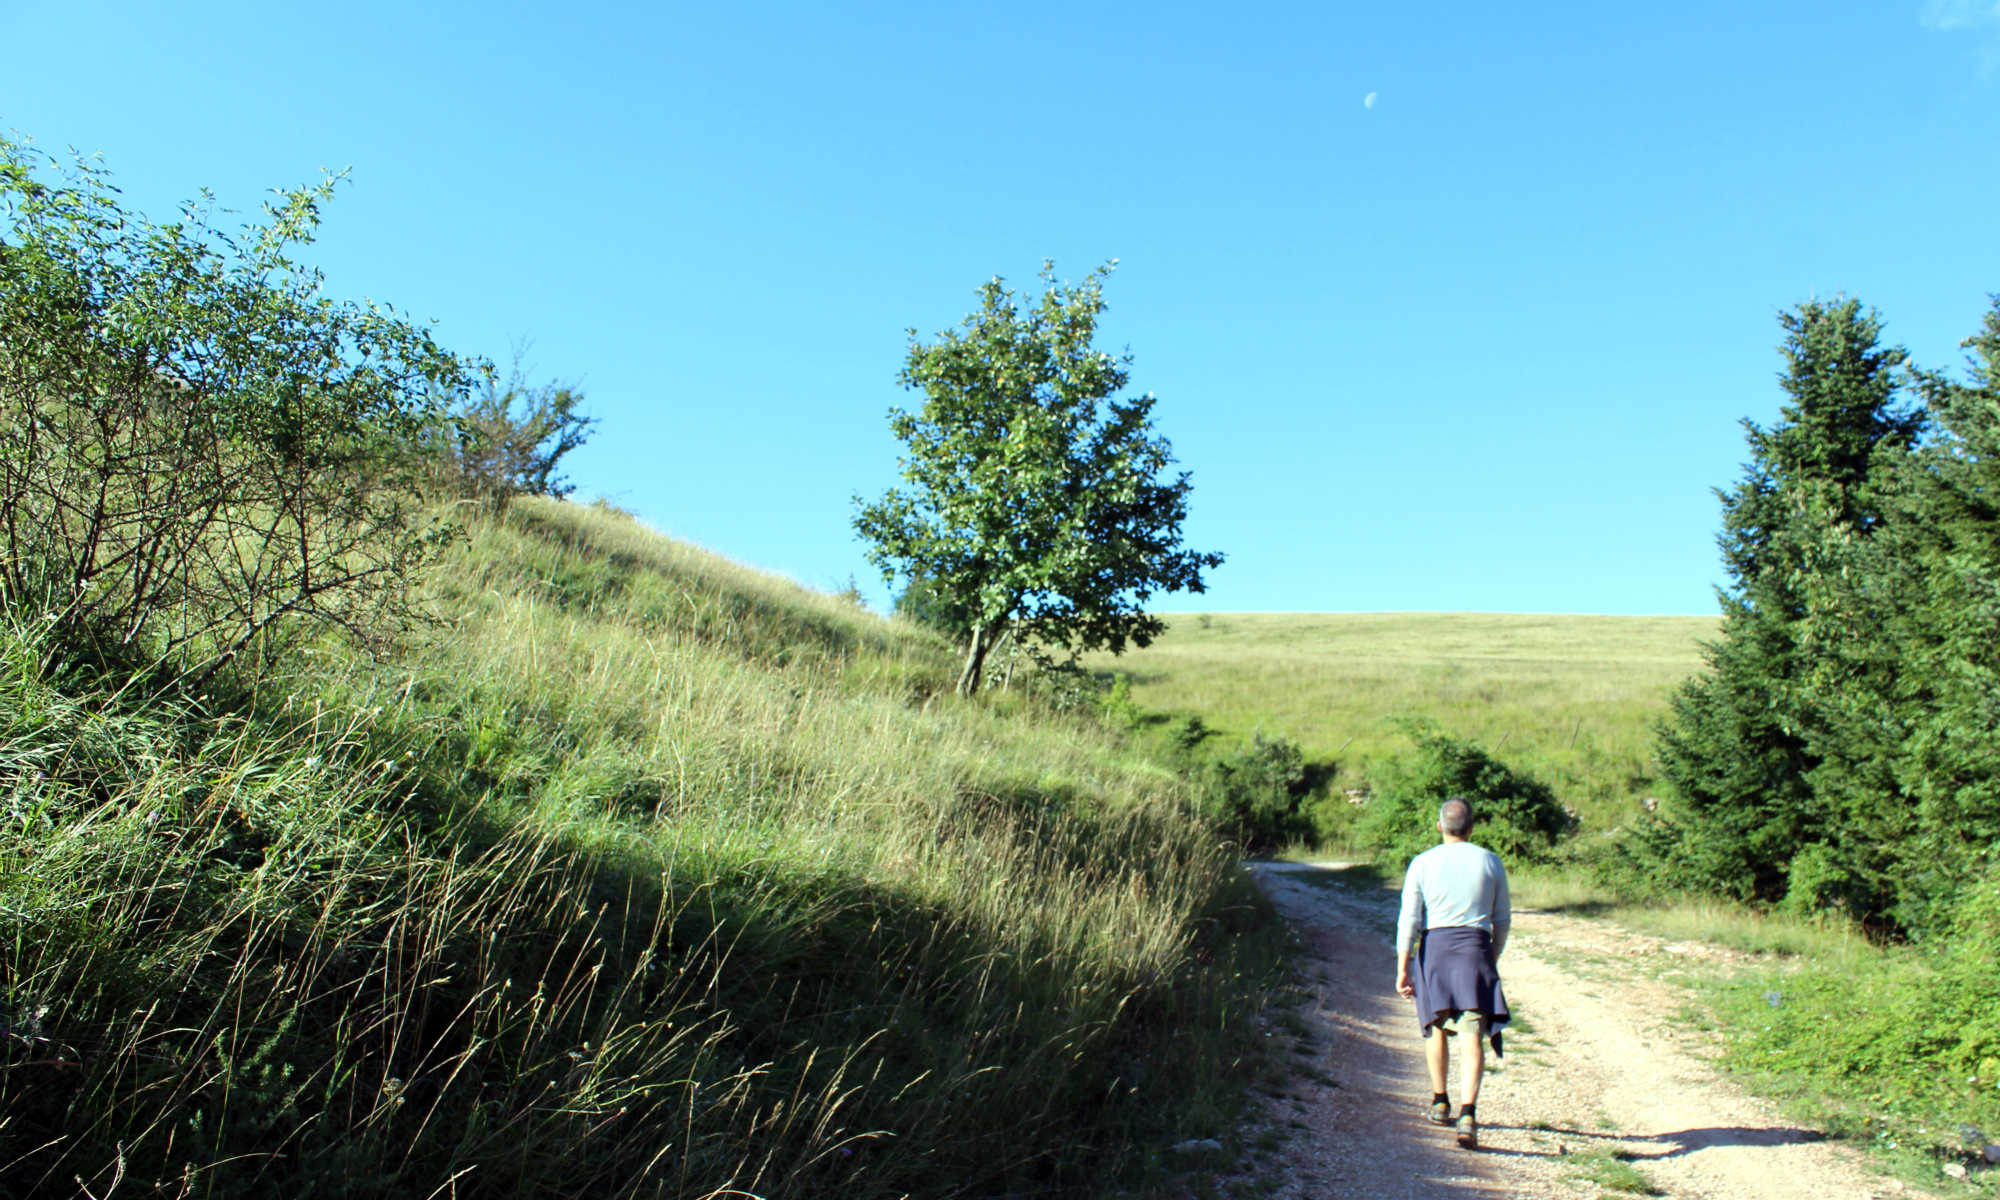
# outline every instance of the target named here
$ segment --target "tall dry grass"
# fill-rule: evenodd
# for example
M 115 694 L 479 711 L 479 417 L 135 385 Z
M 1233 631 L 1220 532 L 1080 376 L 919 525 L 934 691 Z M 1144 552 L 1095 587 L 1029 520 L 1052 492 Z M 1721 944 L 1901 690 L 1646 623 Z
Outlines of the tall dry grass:
M 1182 782 L 1078 719 L 1012 700 L 1007 711 L 950 699 L 951 662 L 937 643 L 847 606 L 664 540 L 617 514 L 531 500 L 474 525 L 469 544 L 435 578 L 433 634 L 394 661 L 372 662 L 321 644 L 240 694 L 166 711 L 73 670 L 21 620 L 0 641 L 0 776 L 7 793 L 0 867 L 2 1189 L 10 1194 L 438 1196 L 940 1196 L 1100 1194 L 1112 1177 L 1140 1187 L 1170 1139 L 1222 1133 L 1244 1069 L 1245 1023 L 1276 947 L 1226 850 L 1187 812 Z

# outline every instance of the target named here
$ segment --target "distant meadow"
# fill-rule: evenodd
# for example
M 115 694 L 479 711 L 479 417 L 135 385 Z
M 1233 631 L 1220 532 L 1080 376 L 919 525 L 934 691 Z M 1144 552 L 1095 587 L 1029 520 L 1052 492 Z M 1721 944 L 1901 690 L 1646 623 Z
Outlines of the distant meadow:
M 1608 829 L 1636 810 L 1655 784 L 1651 733 L 1675 684 L 1702 669 L 1702 641 L 1717 634 L 1718 620 L 1710 617 L 1485 614 L 1481 613 L 1220 613 L 1174 615 L 1166 634 L 1146 649 L 1091 658 L 1094 672 L 1128 678 L 1134 703 L 1153 714 L 1197 715 L 1223 738 L 1285 737 L 1299 744 L 1309 761 L 1335 764 L 1337 788 L 1365 790 L 1373 767 L 1408 749 L 1407 721 L 1427 721 L 1550 783 L 1588 828 Z

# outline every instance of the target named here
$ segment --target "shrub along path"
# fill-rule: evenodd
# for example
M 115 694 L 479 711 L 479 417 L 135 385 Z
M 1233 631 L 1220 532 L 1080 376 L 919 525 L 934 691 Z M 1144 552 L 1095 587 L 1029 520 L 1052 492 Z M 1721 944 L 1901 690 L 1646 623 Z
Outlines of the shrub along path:
M 1855 1155 L 1776 1115 L 1771 1106 L 1742 1092 L 1712 1066 L 1701 1035 L 1678 1027 L 1681 996 L 1675 980 L 1695 958 L 1725 953 L 1629 933 L 1609 924 L 1521 909 L 1501 967 L 1517 1022 L 1508 1030 L 1506 1060 L 1490 1064 L 1480 1100 L 1481 1151 L 1459 1151 L 1450 1130 L 1429 1125 L 1421 1110 L 1428 1095 L 1411 1008 L 1391 991 L 1396 894 L 1368 869 L 1268 862 L 1253 867 L 1261 886 L 1300 933 L 1300 1004 L 1291 1014 L 1273 1013 L 1272 1036 L 1291 1038 L 1296 1070 L 1266 1101 L 1261 1126 L 1244 1140 L 1267 1147 L 1225 1191 L 1295 1200 L 1470 1200 L 1477 1197 L 1590 1197 L 1647 1194 L 1722 1200 L 1911 1196 L 1923 1194 L 1869 1173 Z

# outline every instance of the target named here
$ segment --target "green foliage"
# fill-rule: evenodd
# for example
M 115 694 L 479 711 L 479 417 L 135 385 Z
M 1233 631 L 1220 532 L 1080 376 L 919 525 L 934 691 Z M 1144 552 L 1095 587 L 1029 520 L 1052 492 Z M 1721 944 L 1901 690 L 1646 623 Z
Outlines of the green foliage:
M 1306 803 L 1325 773 L 1312 770 L 1298 745 L 1282 737 L 1267 737 L 1260 731 L 1233 753 L 1207 764 L 1201 806 L 1229 837 L 1251 852 L 1273 849 L 1302 840 L 1313 833 Z
M 462 392 L 467 372 L 424 331 L 387 309 L 324 297 L 319 276 L 291 256 L 311 239 L 335 180 L 281 194 L 258 223 L 233 236 L 213 226 L 207 198 L 164 225 L 122 210 L 101 168 L 82 160 L 61 172 L 19 143 L 0 139 L 0 477 L 0 592 L 50 614 L 68 638 L 103 658 L 164 657 L 185 671 L 202 673 L 306 622 L 378 640 L 410 618 L 409 581 L 439 542 L 422 508 L 420 442 L 437 415 L 433 398 Z
M 1616 1193 L 1638 1196 L 1655 1196 L 1665 1194 L 1630 1162 L 1632 1155 L 1623 1151 L 1591 1151 L 1573 1156 L 1566 1165 L 1571 1177 L 1585 1180 Z
M 0 1194 L 106 1193 L 116 1173 L 214 1197 L 501 1195 L 1101 1195 L 1135 1181 L 1158 1146 L 1226 1130 L 1277 937 L 1177 776 L 1033 706 L 930 706 L 953 672 L 933 638 L 659 538 L 614 514 L 528 496 L 476 518 L 430 582 L 452 634 L 410 644 L 396 660 L 291 656 L 226 719 L 121 701 L 110 678 L 63 662 L 36 613 L 0 625 L 0 918 L 0 1122 L 24 1138 L 0 1169 Z
M 515 495 L 568 496 L 575 488 L 559 473 L 562 459 L 584 444 L 595 421 L 579 411 L 583 395 L 572 386 L 550 383 L 537 385 L 527 382 L 519 355 L 504 386 L 489 375 L 480 390 L 461 399 L 451 409 L 448 441 L 440 458 L 449 465 L 453 489 L 468 497 L 501 505 Z
M 1214 731 L 1208 728 L 1199 715 L 1187 715 L 1174 724 L 1172 731 L 1172 742 L 1174 750 L 1179 754 L 1186 755 L 1192 754 L 1206 741 L 1214 735 Z
M 1829 911 L 1867 911 L 1868 895 L 1857 886 L 1857 874 L 1832 846 L 1821 842 L 1806 845 L 1794 855 L 1788 870 L 1783 905 L 1796 914 L 1805 915 Z
M 1812 962 L 1749 974 L 1724 990 L 1717 1001 L 1732 1065 L 1763 1076 L 1775 1087 L 1808 1091 L 1834 1110 L 1832 1124 L 1879 1147 L 1900 1146 L 1932 1156 L 1961 1157 L 1970 1149 L 1956 1131 L 1972 1126 L 1989 1142 L 2000 1129 L 2000 1024 L 1995 1021 L 1994 980 L 2000 977 L 2000 875 L 1988 857 L 1985 872 L 1959 891 L 1960 910 L 1926 947 L 1890 947 L 1838 965 Z
M 885 579 L 907 578 L 930 619 L 955 621 L 968 649 L 958 688 L 963 695 L 978 690 L 988 654 L 1009 634 L 1040 651 L 1078 652 L 1146 645 L 1164 626 L 1142 606 L 1154 593 L 1202 589 L 1201 572 L 1222 562 L 1220 554 L 1190 551 L 1180 546 L 1190 475 L 1162 476 L 1173 461 L 1168 441 L 1152 432 L 1150 395 L 1118 400 L 1131 361 L 1093 346 L 1108 263 L 1074 286 L 1058 284 L 1046 262 L 1040 275 L 1048 287 L 1039 300 L 1022 306 L 998 277 L 980 287 L 980 310 L 927 346 L 913 331 L 899 383 L 924 395 L 919 411 L 891 410 L 890 427 L 907 446 L 901 473 L 909 486 L 857 506 L 855 525 Z
M 1973 353 L 1965 383 L 1928 370 L 1909 373 L 1930 408 L 1912 414 L 1897 407 L 1902 351 L 1877 347 L 1878 321 L 1851 302 L 1806 306 L 1789 321 L 1786 424 L 1771 432 L 1751 428 L 1754 458 L 1739 489 L 1726 498 L 1723 543 L 1736 587 L 1724 597 L 1724 638 L 1710 649 L 1710 671 L 1681 690 L 1658 743 L 1662 769 L 1678 793 L 1668 821 L 1637 830 L 1627 845 L 1638 870 L 1744 898 L 1779 901 L 1796 912 L 1837 911 L 1923 936 L 1946 929 L 1987 848 L 2000 832 L 2000 539 L 2000 300 L 1967 346 Z M 1912 446 L 1926 427 L 1937 436 Z
M 1370 614 L 1234 613 L 1171 616 L 1169 635 L 1117 660 L 1103 654 L 1087 660 L 1094 671 L 1128 670 L 1135 704 L 1182 721 L 1197 716 L 1220 742 L 1247 739 L 1258 729 L 1297 741 L 1309 761 L 1338 764 L 1338 779 L 1313 810 L 1320 836 L 1343 844 L 1357 809 L 1343 793 L 1364 791 L 1409 745 L 1393 717 L 1423 713 L 1444 732 L 1503 753 L 1510 764 L 1550 784 L 1588 832 L 1604 833 L 1642 815 L 1641 799 L 1659 794 L 1652 757 L 1652 731 L 1674 687 L 1701 666 L 1700 640 L 1716 629 L 1714 618 L 1432 613 Z
M 1660 768 L 1677 796 L 1671 837 L 1646 840 L 1641 848 L 1664 850 L 1655 865 L 1687 883 L 1746 898 L 1779 899 L 1788 893 L 1794 855 L 1814 844 L 1830 849 L 1807 859 L 1797 878 L 1818 901 L 1851 901 L 1863 912 L 1881 911 L 1891 884 L 1878 849 L 1901 804 L 1885 777 L 1879 745 L 1830 701 L 1830 693 L 1868 673 L 1858 658 L 1828 676 L 1830 639 L 1851 616 L 1827 605 L 1819 583 L 1840 572 L 1833 548 L 1862 544 L 1881 529 L 1883 484 L 1924 426 L 1923 415 L 1898 408 L 1897 373 L 1906 353 L 1879 344 L 1880 320 L 1853 300 L 1808 303 L 1783 316 L 1786 403 L 1780 424 L 1768 431 L 1745 421 L 1752 457 L 1738 486 L 1724 495 L 1721 545 L 1732 586 L 1722 594 L 1723 636 L 1709 648 L 1708 671 L 1680 688 L 1658 738 Z
M 954 603 L 947 591 L 929 573 L 912 574 L 894 602 L 893 611 L 895 615 L 954 639 L 960 636 L 970 627 L 972 612 L 969 606 Z
M 1970 352 L 1967 382 L 1924 371 L 1917 378 L 1940 433 L 1893 476 L 1883 531 L 1857 546 L 1848 546 L 1821 583 L 1819 603 L 1829 611 L 1818 687 L 1843 734 L 1866 751 L 1865 770 L 1853 772 L 1850 786 L 1874 788 L 1897 798 L 1893 820 L 1877 819 L 1868 833 L 1895 848 L 1878 869 L 1888 877 L 1897 922 L 1917 932 L 1942 927 L 1952 914 L 1956 889 L 1977 876 L 1985 849 L 2000 840 L 2000 455 L 2000 297 L 1996 297 L 1978 332 L 1964 343 Z
M 1415 748 L 1380 773 L 1356 832 L 1359 841 L 1377 852 L 1382 862 L 1399 873 L 1413 857 L 1437 842 L 1438 806 L 1455 795 L 1470 798 L 1476 822 L 1470 839 L 1510 861 L 1530 862 L 1547 857 L 1571 826 L 1571 820 L 1548 785 L 1510 767 L 1476 745 L 1417 724 L 1411 730 Z
M 1136 728 L 1143 718 L 1143 713 L 1133 701 L 1129 676 L 1119 673 L 1114 676 L 1110 687 L 1099 696 L 1099 708 L 1107 723 L 1116 728 L 1128 730 Z

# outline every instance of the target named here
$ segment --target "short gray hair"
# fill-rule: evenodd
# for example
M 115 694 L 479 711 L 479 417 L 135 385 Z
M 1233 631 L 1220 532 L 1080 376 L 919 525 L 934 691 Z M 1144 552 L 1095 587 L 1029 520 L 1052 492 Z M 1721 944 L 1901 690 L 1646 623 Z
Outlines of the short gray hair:
M 1473 824 L 1473 815 L 1470 800 L 1464 797 L 1451 797 L 1443 803 L 1439 811 L 1439 824 L 1444 833 L 1454 837 L 1465 837 Z

